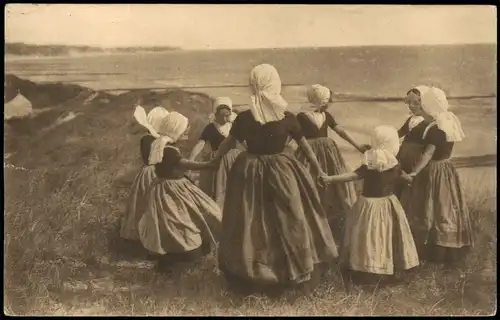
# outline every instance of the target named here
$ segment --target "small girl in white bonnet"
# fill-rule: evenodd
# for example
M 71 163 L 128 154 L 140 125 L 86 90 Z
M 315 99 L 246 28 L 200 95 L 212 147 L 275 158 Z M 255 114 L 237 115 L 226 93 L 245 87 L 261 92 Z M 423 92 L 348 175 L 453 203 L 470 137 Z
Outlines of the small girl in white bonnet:
M 347 216 L 344 240 L 340 254 L 343 267 L 347 270 L 352 280 L 373 282 L 394 274 L 396 270 L 406 270 L 419 266 L 419 260 L 413 236 L 403 208 L 394 193 L 396 183 L 403 178 L 406 182 L 412 181 L 402 170 L 396 156 L 399 149 L 399 137 L 396 129 L 389 126 L 378 126 L 373 132 L 371 140 L 372 149 L 365 152 L 363 164 L 353 172 L 322 178 L 323 183 L 341 183 L 356 180 L 363 179 L 363 191 L 354 206 L 351 214 Z
M 154 107 L 147 115 L 143 107 L 137 106 L 134 113 L 134 117 L 138 123 L 147 129 L 148 133 L 141 138 L 140 143 L 140 153 L 142 158 L 143 166 L 136 176 L 132 185 L 125 214 L 121 220 L 120 231 L 121 238 L 139 243 L 138 224 L 147 207 L 146 191 L 149 187 L 156 177 L 154 166 L 149 163 L 149 157 L 151 146 L 156 137 L 152 136 L 158 131 L 163 120 L 169 113 L 166 109 L 159 107 Z
M 215 167 L 211 162 L 197 162 L 185 159 L 176 144 L 182 140 L 186 140 L 189 132 L 189 122 L 187 118 L 178 112 L 171 112 L 161 122 L 158 132 L 153 133 L 156 138 L 152 144 L 149 156 L 149 163 L 154 165 L 157 178 L 152 184 L 148 191 L 148 208 L 139 223 L 139 236 L 144 247 L 152 253 L 159 255 L 159 269 L 166 272 L 174 263 L 181 261 L 191 261 L 209 253 L 215 246 L 217 236 L 219 232 L 222 216 L 221 211 L 214 201 L 191 182 L 185 175 L 185 170 L 194 170 L 211 169 Z

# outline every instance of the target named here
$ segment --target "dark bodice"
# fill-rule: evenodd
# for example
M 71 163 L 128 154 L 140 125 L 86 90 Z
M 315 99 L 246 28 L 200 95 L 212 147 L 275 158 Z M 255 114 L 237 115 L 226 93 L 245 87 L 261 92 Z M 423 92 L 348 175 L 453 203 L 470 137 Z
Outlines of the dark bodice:
M 424 140 L 426 145 L 435 145 L 435 151 L 433 155 L 432 160 L 437 160 L 437 161 L 441 160 L 450 159 L 454 146 L 454 142 L 447 142 L 445 132 L 441 130 L 434 124 L 428 131 Z
M 246 141 L 249 153 L 256 154 L 275 154 L 283 152 L 290 136 L 297 141 L 303 137 L 301 127 L 296 118 L 291 112 L 285 112 L 285 118 L 279 121 L 272 122 L 262 125 L 255 120 L 250 110 L 246 110 L 237 116 L 232 126 L 230 134 L 241 142 Z
M 411 130 L 409 128 L 409 123 L 411 119 L 411 117 L 410 116 L 407 120 L 399 130 L 398 133 L 400 137 L 404 135 L 404 142 L 407 142 L 420 144 L 424 144 L 424 142 L 423 135 L 426 128 L 429 124 L 429 122 L 427 121 L 423 121 L 421 122 Z
M 175 147 L 171 146 L 167 146 L 164 150 L 163 158 L 161 163 L 155 165 L 155 170 L 156 174 L 159 178 L 168 179 L 180 179 L 185 177 L 185 171 L 180 167 L 180 163 L 182 156 L 179 150 Z
M 325 116 L 325 121 L 321 127 L 319 128 L 306 114 L 301 112 L 297 116 L 297 120 L 300 124 L 303 134 L 306 139 L 310 139 L 322 137 L 328 137 L 328 127 L 334 129 L 337 125 L 335 120 L 331 114 L 327 112 L 324 112 Z
M 148 134 L 148 135 L 143 136 L 140 141 L 140 151 L 142 160 L 144 165 L 148 165 L 149 163 L 148 161 L 152 143 L 155 139 L 154 137 Z
M 362 194 L 364 197 L 377 198 L 385 197 L 393 194 L 397 183 L 401 176 L 402 172 L 400 165 L 398 165 L 388 170 L 380 172 L 376 170 L 368 169 L 367 165 L 363 165 L 354 171 L 363 179 L 363 189 Z
M 209 143 L 211 147 L 212 151 L 217 151 L 220 145 L 225 139 L 224 135 L 222 135 L 213 123 L 209 123 L 204 129 L 199 139 Z

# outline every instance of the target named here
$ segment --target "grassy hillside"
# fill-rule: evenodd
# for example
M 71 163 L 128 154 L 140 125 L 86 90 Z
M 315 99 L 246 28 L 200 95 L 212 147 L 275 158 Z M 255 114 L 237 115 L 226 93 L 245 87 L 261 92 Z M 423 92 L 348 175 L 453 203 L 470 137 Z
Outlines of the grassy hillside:
M 464 169 L 460 171 L 473 217 L 477 245 L 462 270 L 446 272 L 427 265 L 413 273 L 410 284 L 368 291 L 357 288 L 347 295 L 342 288 L 342 281 L 335 266 L 312 297 L 298 297 L 293 293 L 275 300 L 256 296 L 243 299 L 225 291 L 225 285 L 217 270 L 216 260 L 212 255 L 196 265 L 181 266 L 170 276 L 157 274 L 151 261 L 147 261 L 133 248 L 124 246 L 118 238 L 118 221 L 124 211 L 129 189 L 140 166 L 138 142 L 144 130 L 135 123 L 132 115 L 134 102 L 141 96 L 146 107 L 161 104 L 171 110 L 177 110 L 189 117 L 194 129 L 191 138 L 181 147 L 186 153 L 193 146 L 211 109 L 211 99 L 208 95 L 176 91 L 156 93 L 143 90 L 84 105 L 83 98 L 78 98 L 36 118 L 7 124 L 5 142 L 10 144 L 8 163 L 10 167 L 4 168 L 5 182 L 5 293 L 4 298 L 5 312 L 9 314 L 106 315 L 342 315 L 412 315 L 491 314 L 496 308 L 496 245 L 495 168 Z M 381 121 L 397 123 L 390 107 L 377 109 L 363 104 L 344 104 L 336 113 L 345 127 L 359 137 L 366 137 L 367 128 Z M 468 147 L 471 151 L 494 121 L 486 111 L 470 113 L 465 107 L 461 116 L 474 139 Z M 81 114 L 76 119 L 53 128 L 47 128 L 51 121 L 70 111 Z M 346 144 L 340 143 L 350 163 L 354 165 L 357 157 Z

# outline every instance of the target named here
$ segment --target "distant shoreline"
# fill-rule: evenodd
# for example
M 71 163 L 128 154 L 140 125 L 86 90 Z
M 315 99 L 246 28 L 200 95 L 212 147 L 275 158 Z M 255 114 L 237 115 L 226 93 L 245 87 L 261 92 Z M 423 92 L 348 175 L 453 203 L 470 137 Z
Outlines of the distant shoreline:
M 211 48 L 207 49 L 199 48 L 188 49 L 177 47 L 160 46 L 156 47 L 139 46 L 106 48 L 90 46 L 68 45 L 44 45 L 17 43 L 5 43 L 5 58 L 14 59 L 26 58 L 30 59 L 43 58 L 53 58 L 99 56 L 129 54 L 163 53 L 176 52 L 180 52 L 241 51 L 272 50 L 292 50 L 297 49 L 301 50 L 327 49 L 342 48 L 346 49 L 351 48 L 377 48 L 400 47 L 446 47 L 469 46 L 496 46 L 496 43 L 479 43 L 447 44 L 422 44 L 400 45 L 389 44 L 385 45 L 353 45 L 323 46 L 311 47 L 307 46 L 289 47 L 242 48 Z
M 64 58 L 113 55 L 128 54 L 161 53 L 182 51 L 182 49 L 178 47 L 168 46 L 141 46 L 119 47 L 106 48 L 93 46 L 77 45 L 44 45 L 20 43 L 10 43 L 6 42 L 4 46 L 6 60 L 15 60 L 49 58 Z
M 232 48 L 204 49 L 200 48 L 194 49 L 189 49 L 185 48 L 181 50 L 184 52 L 199 52 L 222 51 L 230 52 L 233 51 L 249 51 L 272 50 L 303 50 L 326 49 L 344 49 L 377 48 L 402 48 L 443 47 L 453 47 L 476 46 L 484 46 L 495 47 L 498 45 L 495 43 L 453 43 L 451 44 L 418 44 L 398 45 L 394 44 L 376 45 L 348 45 L 326 46 L 308 46 L 286 47 L 268 47 L 246 48 Z
M 18 54 L 6 51 L 4 57 L 6 62 L 28 61 L 39 60 L 63 59 L 108 56 L 118 56 L 136 54 L 140 55 L 153 54 L 165 54 L 211 52 L 243 52 L 285 50 L 309 50 L 332 49 L 388 48 L 416 48 L 414 47 L 429 48 L 460 47 L 479 46 L 495 47 L 496 43 L 466 43 L 464 44 L 432 44 L 410 45 L 367 45 L 331 46 L 305 47 L 290 47 L 268 48 L 242 48 L 236 49 L 232 48 L 210 49 L 187 49 L 172 47 L 149 47 L 111 48 L 103 48 L 79 46 L 52 46 L 48 45 L 44 46 L 32 45 L 28 45 L 34 47 L 60 47 L 65 48 L 66 52 L 61 54 L 49 54 L 37 52 L 22 54 Z M 69 48 L 84 48 L 84 50 L 79 52 Z M 6 47 L 12 44 L 6 44 Z
M 144 54 L 156 54 L 177 53 L 183 50 L 172 50 L 170 51 L 159 51 L 155 52 L 149 51 L 125 52 L 121 52 L 85 53 L 78 53 L 59 55 L 39 55 L 35 54 L 27 55 L 5 54 L 4 56 L 5 62 L 25 61 L 36 60 L 64 59 L 78 58 L 91 57 L 119 56 L 137 54 L 143 55 Z

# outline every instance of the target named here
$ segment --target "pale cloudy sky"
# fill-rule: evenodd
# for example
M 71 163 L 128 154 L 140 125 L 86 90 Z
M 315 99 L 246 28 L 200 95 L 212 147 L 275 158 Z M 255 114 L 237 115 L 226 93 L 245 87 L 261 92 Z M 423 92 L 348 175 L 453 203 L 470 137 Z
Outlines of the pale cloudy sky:
M 44 44 L 78 44 L 104 46 L 163 45 L 179 46 L 186 49 L 210 49 L 323 46 L 433 44 L 476 43 L 496 43 L 496 7 L 462 5 L 432 6 L 388 5 L 383 6 L 351 5 L 214 5 L 108 4 L 101 5 L 79 4 L 70 5 L 64 4 L 36 5 L 24 4 L 8 4 L 5 8 L 5 41 Z

